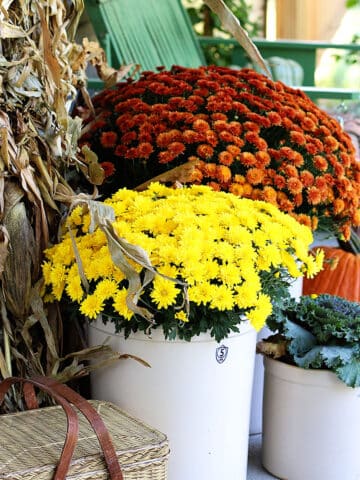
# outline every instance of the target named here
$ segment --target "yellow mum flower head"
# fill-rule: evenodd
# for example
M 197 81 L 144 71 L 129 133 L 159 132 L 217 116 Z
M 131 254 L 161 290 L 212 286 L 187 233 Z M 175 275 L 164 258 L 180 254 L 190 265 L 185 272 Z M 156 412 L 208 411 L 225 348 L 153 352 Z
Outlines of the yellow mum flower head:
M 116 313 L 121 316 L 127 320 L 129 320 L 134 316 L 134 312 L 128 308 L 127 302 L 127 298 L 128 292 L 126 289 L 122 288 L 123 289 L 118 290 L 114 296 L 113 305 L 113 307 Z
M 189 320 L 188 316 L 187 315 L 184 311 L 180 310 L 182 311 L 175 313 L 175 317 L 176 319 L 181 321 L 182 322 L 188 322 Z
M 166 308 L 172 305 L 175 305 L 177 297 L 180 292 L 179 288 L 176 287 L 175 283 L 169 280 L 159 276 L 157 276 L 154 281 L 154 287 L 150 295 L 152 299 L 159 308 Z
M 94 295 L 87 295 L 87 297 L 81 302 L 80 307 L 80 312 L 84 315 L 90 319 L 96 319 L 97 316 L 102 312 L 103 306 L 103 302 L 99 298 L 98 296 L 93 294 Z
M 190 340 L 195 333 L 209 329 L 218 341 L 235 329 L 241 318 L 247 317 L 255 328 L 261 328 L 271 311 L 271 303 L 280 298 L 289 279 L 299 277 L 305 272 L 312 276 L 321 268 L 323 257 L 322 252 L 308 253 L 312 236 L 309 229 L 268 203 L 240 198 L 230 193 L 215 191 L 206 186 L 186 187 L 175 189 L 156 183 L 143 192 L 129 191 L 123 188 L 105 203 L 112 207 L 116 218 L 111 227 L 103 226 L 90 233 L 86 231 L 91 219 L 89 214 L 82 215 L 76 208 L 71 214 L 69 222 L 76 225 L 73 235 L 76 246 L 76 256 L 72 240 L 65 233 L 61 242 L 45 252 L 46 258 L 43 267 L 45 288 L 44 294 L 60 299 L 65 292 L 70 299 L 78 303 L 80 312 L 91 319 L 103 314 L 113 320 L 118 330 L 148 330 L 150 317 L 156 326 L 162 326 L 167 334 Z M 81 282 L 80 270 L 88 282 L 90 294 L 86 295 Z
M 81 284 L 81 279 L 78 270 L 77 264 L 73 264 L 69 271 L 67 279 L 66 292 L 72 301 L 80 302 L 83 298 L 85 294 Z

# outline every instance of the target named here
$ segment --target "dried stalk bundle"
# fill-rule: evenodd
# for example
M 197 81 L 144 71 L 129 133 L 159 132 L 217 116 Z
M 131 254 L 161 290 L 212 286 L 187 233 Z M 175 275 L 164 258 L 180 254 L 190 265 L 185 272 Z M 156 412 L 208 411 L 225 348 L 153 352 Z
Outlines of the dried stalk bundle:
M 66 171 L 80 171 L 91 181 L 92 172 L 99 173 L 92 163 L 91 173 L 86 156 L 80 158 L 77 154 L 77 142 L 81 127 L 81 119 L 69 116 L 70 109 L 81 88 L 86 99 L 86 69 L 88 60 L 95 64 L 104 78 L 118 80 L 113 70 L 106 67 L 104 54 L 96 44 L 77 45 L 72 41 L 83 6 L 82 0 L 1 0 L 0 5 L 0 277 L 1 282 L 0 305 L 0 379 L 9 375 L 46 374 L 58 375 L 62 381 L 84 373 L 83 361 L 93 354 L 88 350 L 64 358 L 60 358 L 62 329 L 58 309 L 54 308 L 45 313 L 40 296 L 40 270 L 43 250 L 55 236 L 64 204 L 73 201 L 74 193 L 65 179 Z M 18 402 L 16 398 L 7 402 L 6 411 Z M 112 358 L 112 352 L 106 351 L 108 358 Z M 68 362 L 62 371 L 63 361 Z

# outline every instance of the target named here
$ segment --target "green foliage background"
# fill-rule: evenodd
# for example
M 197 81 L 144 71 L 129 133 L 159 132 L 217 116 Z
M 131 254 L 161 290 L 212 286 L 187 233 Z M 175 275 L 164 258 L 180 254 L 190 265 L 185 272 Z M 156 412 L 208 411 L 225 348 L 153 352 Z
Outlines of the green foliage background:
M 218 17 L 205 5 L 196 0 L 183 0 L 185 6 L 187 10 L 192 23 L 197 34 L 203 36 L 216 36 L 227 37 L 228 34 L 222 27 Z M 245 0 L 224 0 L 224 2 L 239 20 L 241 25 L 246 29 L 250 37 L 258 36 L 262 28 L 261 20 L 252 20 L 251 14 L 253 7 L 252 3 Z M 213 64 L 221 66 L 227 66 L 231 64 L 232 53 L 233 47 L 228 45 L 221 44 L 214 46 L 210 45 L 204 47 L 204 53 L 208 65 Z

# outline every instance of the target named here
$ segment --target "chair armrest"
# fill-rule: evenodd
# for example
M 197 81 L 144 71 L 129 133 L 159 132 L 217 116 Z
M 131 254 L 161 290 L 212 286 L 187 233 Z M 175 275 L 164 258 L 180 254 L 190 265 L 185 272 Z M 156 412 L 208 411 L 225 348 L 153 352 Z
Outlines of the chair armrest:
M 265 59 L 270 57 L 277 56 L 284 58 L 290 58 L 296 61 L 303 67 L 304 73 L 303 85 L 308 86 L 314 86 L 315 81 L 314 77 L 316 65 L 317 50 L 332 49 L 354 51 L 360 51 L 360 44 L 337 44 L 326 42 L 309 41 L 287 40 L 278 40 L 272 41 L 264 39 L 253 39 L 254 43 L 258 47 L 260 52 Z M 235 39 L 231 38 L 209 37 L 204 37 L 198 36 L 201 47 L 220 44 L 233 46 L 232 64 L 241 66 L 245 66 L 249 61 L 245 51 Z

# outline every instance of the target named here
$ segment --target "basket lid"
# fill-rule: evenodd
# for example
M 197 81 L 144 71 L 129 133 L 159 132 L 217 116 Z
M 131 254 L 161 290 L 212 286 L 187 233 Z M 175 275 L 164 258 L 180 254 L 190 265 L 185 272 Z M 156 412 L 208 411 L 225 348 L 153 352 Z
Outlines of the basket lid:
M 66 416 L 62 408 L 55 406 L 0 416 L 0 479 L 13 478 L 14 472 L 21 478 L 41 480 L 50 480 L 60 457 L 66 434 L 67 423 Z M 111 436 L 121 467 L 125 471 L 143 462 L 157 461 L 167 458 L 169 451 L 167 437 L 155 429 L 128 414 L 112 403 L 100 401 L 89 401 L 101 416 Z M 101 469 L 106 470 L 100 446 L 95 433 L 83 415 L 78 411 L 79 423 L 79 438 L 68 475 L 78 474 Z

